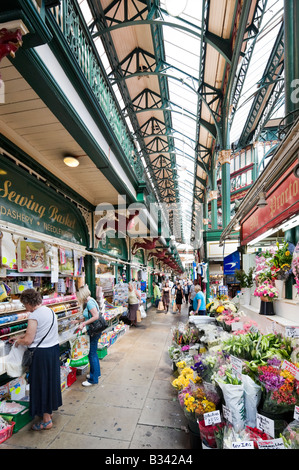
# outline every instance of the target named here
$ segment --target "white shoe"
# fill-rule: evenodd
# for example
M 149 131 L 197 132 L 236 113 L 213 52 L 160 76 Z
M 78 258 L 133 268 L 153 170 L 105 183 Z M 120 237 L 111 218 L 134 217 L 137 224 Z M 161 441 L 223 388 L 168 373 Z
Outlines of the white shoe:
M 91 383 L 87 381 L 83 381 L 85 382 L 82 382 L 82 386 L 87 387 L 94 385 L 94 384 Z

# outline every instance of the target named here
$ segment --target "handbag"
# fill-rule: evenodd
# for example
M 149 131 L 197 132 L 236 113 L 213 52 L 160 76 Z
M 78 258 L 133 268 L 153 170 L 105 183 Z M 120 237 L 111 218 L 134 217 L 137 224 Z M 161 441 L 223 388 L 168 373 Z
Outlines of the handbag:
M 141 313 L 139 309 L 136 311 L 136 320 L 138 323 L 142 321 L 141 318 Z
M 26 369 L 29 369 L 32 363 L 33 357 L 35 351 L 42 342 L 46 337 L 52 328 L 54 321 L 54 313 L 52 309 L 52 311 L 53 317 L 51 326 L 50 328 L 44 337 L 43 337 L 35 348 L 27 348 L 24 353 L 22 361 L 22 367 Z
M 104 330 L 108 327 L 108 323 L 107 322 L 103 316 L 99 315 L 99 318 L 93 322 L 89 324 L 88 325 L 88 332 L 91 337 L 101 333 Z
M 164 310 L 164 306 L 162 301 L 160 299 L 158 306 L 158 311 L 160 311 Z

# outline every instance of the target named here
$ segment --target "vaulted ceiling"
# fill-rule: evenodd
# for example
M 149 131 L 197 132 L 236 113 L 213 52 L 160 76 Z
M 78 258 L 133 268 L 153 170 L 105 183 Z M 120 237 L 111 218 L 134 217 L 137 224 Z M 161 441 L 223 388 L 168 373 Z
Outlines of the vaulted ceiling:
M 153 193 L 159 201 L 167 206 L 178 205 L 175 213 L 181 215 L 172 219 L 178 241 L 188 241 L 192 237 L 196 212 L 210 189 L 217 162 L 217 149 L 223 148 L 229 136 L 228 122 L 236 113 L 246 75 L 268 2 L 264 0 L 245 1 L 241 0 L 146 0 L 82 0 L 78 2 L 92 38 L 102 60 L 109 80 L 142 160 Z M 261 117 L 254 122 L 246 123 L 247 127 L 242 134 L 243 141 L 259 124 Z M 265 107 L 272 89 L 268 85 L 266 98 L 264 93 L 258 101 L 260 115 L 263 102 Z M 183 10 L 178 17 L 172 10 L 178 3 Z M 275 70 L 281 72 L 281 61 Z M 281 45 L 281 35 L 277 43 Z

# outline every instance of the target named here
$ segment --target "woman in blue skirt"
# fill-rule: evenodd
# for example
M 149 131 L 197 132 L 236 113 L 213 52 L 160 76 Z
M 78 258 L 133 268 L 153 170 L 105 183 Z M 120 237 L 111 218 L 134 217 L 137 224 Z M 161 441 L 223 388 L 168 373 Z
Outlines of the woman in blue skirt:
M 21 294 L 20 299 L 25 308 L 29 313 L 27 329 L 24 335 L 16 337 L 15 344 L 27 345 L 30 350 L 34 350 L 32 363 L 29 369 L 30 399 L 29 411 L 32 417 L 38 416 L 42 417 L 42 421 L 33 425 L 32 429 L 37 431 L 50 429 L 53 425 L 52 420 L 52 413 L 62 405 L 60 374 L 59 348 L 57 319 L 55 313 L 49 308 L 42 305 L 42 298 L 39 292 L 32 289 L 27 289 Z

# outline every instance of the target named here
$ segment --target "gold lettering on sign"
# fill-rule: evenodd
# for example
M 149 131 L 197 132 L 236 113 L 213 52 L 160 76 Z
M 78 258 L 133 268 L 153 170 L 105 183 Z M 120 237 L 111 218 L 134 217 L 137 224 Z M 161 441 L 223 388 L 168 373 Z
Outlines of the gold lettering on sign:
M 271 197 L 269 202 L 270 208 L 270 213 L 272 218 L 277 213 L 281 212 L 282 207 L 287 203 L 293 198 L 295 198 L 298 194 L 298 182 L 296 179 L 295 181 L 291 181 L 284 191 L 282 191 L 279 195 Z
M 6 198 L 10 201 L 22 207 L 25 207 L 30 210 L 38 214 L 41 219 L 44 216 L 46 208 L 45 206 L 41 205 L 35 201 L 33 195 L 27 196 L 23 196 L 10 189 L 13 183 L 7 179 L 4 183 L 3 188 L 0 188 L 0 198 Z
M 49 209 L 49 217 L 58 223 L 65 225 L 70 228 L 74 229 L 76 220 L 71 218 L 68 213 L 66 216 L 59 214 L 59 210 L 56 206 L 52 205 Z

